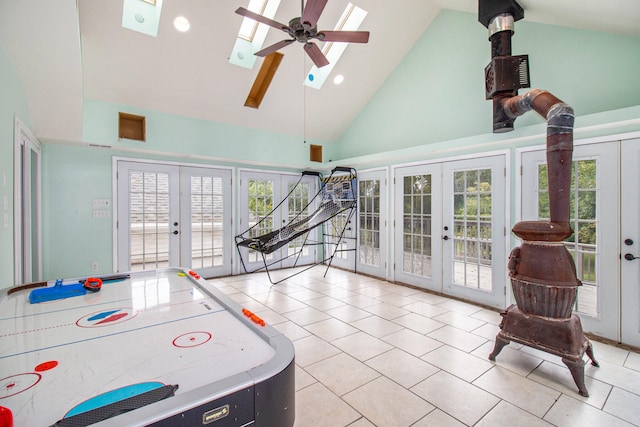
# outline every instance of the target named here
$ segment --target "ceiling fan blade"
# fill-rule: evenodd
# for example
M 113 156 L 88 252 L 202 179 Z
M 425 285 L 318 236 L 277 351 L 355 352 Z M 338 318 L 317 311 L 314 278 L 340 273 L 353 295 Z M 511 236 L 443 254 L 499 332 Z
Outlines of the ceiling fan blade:
M 339 42 L 362 43 L 367 43 L 369 39 L 369 31 L 322 31 L 318 33 L 318 39 L 327 42 Z
M 305 51 L 312 60 L 317 67 L 320 68 L 329 64 L 329 62 L 317 45 L 311 42 L 307 42 L 304 46 Z
M 307 0 L 306 4 L 301 17 L 301 23 L 309 23 L 311 27 L 315 27 L 320 16 L 326 5 L 329 0 Z
M 275 28 L 285 31 L 289 30 L 289 26 L 276 21 L 265 17 L 242 7 L 240 7 L 234 12 L 242 16 L 252 19 L 256 21 Z
M 295 39 L 287 39 L 276 43 L 259 51 L 254 53 L 254 55 L 262 57 L 266 56 L 282 48 L 287 46 L 295 41 Z

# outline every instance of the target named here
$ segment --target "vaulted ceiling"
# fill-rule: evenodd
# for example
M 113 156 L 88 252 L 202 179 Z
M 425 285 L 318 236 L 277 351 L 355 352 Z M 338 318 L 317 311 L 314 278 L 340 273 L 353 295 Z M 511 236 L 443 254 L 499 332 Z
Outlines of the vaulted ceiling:
M 158 36 L 152 37 L 122 28 L 122 0 L 69 0 L 0 0 L 0 41 L 26 88 L 34 131 L 39 138 L 82 140 L 82 100 L 90 99 L 132 106 L 184 116 L 327 141 L 337 140 L 443 8 L 477 13 L 477 0 L 406 0 L 400 1 L 350 0 L 369 12 L 360 28 L 372 32 L 367 45 L 350 44 L 331 74 L 344 74 L 345 80 L 340 86 L 328 81 L 321 90 L 306 88 L 302 83 L 312 63 L 297 43 L 282 50 L 285 56 L 259 110 L 243 106 L 262 60 L 250 70 L 231 65 L 228 60 L 242 20 L 234 11 L 240 6 L 246 7 L 249 0 L 164 0 Z M 580 0 L 519 0 L 525 11 L 525 20 L 577 28 L 640 36 L 640 2 L 633 0 L 588 1 Z M 349 0 L 329 0 L 317 26 L 322 29 L 332 29 Z M 300 15 L 299 0 L 282 0 L 274 19 L 284 23 Z M 191 21 L 191 30 L 181 34 L 173 28 L 173 19 L 180 14 Z M 264 46 L 285 38 L 285 33 L 270 29 Z

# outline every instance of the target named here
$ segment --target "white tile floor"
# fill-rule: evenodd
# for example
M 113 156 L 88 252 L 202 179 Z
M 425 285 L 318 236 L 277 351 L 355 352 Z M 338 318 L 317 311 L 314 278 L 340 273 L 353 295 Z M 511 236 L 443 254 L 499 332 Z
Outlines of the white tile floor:
M 324 267 L 316 267 L 273 287 L 263 273 L 210 280 L 236 301 L 256 313 L 291 339 L 296 349 L 296 426 L 360 427 L 371 426 L 595 426 L 640 426 L 640 354 L 597 342 L 593 342 L 600 369 L 586 364 L 586 385 L 590 393 L 588 398 L 580 396 L 568 370 L 559 357 L 513 343 L 503 349 L 495 363 L 488 360 L 500 320 L 499 313 L 470 304 L 331 268 L 323 279 Z

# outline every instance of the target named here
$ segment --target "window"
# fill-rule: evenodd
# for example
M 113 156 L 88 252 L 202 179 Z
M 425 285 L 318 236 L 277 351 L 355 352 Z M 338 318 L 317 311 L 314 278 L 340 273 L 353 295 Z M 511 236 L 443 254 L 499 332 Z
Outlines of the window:
M 246 68 L 252 69 L 257 58 L 253 53 L 261 50 L 270 27 L 245 17 L 243 20 L 231 54 L 229 60 L 230 63 Z M 280 0 L 250 0 L 247 9 L 271 19 L 273 19 L 280 4 Z M 286 34 L 282 33 L 284 38 Z
M 579 287 L 576 302 L 576 310 L 594 317 L 598 315 L 597 287 L 598 277 L 596 269 L 597 237 L 597 161 L 593 159 L 581 159 L 573 162 L 571 180 L 570 223 L 575 233 L 565 240 L 565 245 L 574 258 L 577 276 L 584 286 Z M 539 164 L 538 169 L 538 186 L 539 190 L 538 205 L 538 214 L 540 219 L 549 219 L 550 213 L 547 174 L 547 164 Z

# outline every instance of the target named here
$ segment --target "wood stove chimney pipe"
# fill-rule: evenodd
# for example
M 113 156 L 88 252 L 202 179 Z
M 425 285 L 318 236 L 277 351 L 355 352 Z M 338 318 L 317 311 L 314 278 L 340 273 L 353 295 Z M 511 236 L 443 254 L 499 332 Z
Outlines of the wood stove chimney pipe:
M 572 160 L 574 113 L 573 109 L 549 92 L 537 89 L 533 89 L 524 95 L 501 99 L 504 115 L 513 119 L 533 109 L 547 120 L 547 157 L 550 205 L 550 221 L 567 228 L 568 236 L 572 234 L 569 224 L 570 214 L 570 182 Z
M 547 153 L 550 206 L 550 221 L 557 224 L 553 240 L 565 238 L 573 234 L 569 225 L 570 213 L 570 179 L 573 144 L 573 134 L 574 114 L 572 108 L 548 92 L 535 89 L 522 96 L 517 95 L 518 88 L 528 87 L 528 62 L 526 66 L 527 78 L 516 82 L 513 77 L 519 62 L 513 61 L 511 41 L 514 30 L 514 22 L 524 17 L 524 11 L 515 0 L 479 0 L 479 10 L 478 19 L 489 31 L 489 39 L 491 43 L 491 64 L 486 68 L 487 99 L 493 99 L 493 133 L 505 132 L 513 130 L 515 118 L 532 109 L 538 112 L 547 122 Z M 519 70 L 521 74 L 524 69 Z

